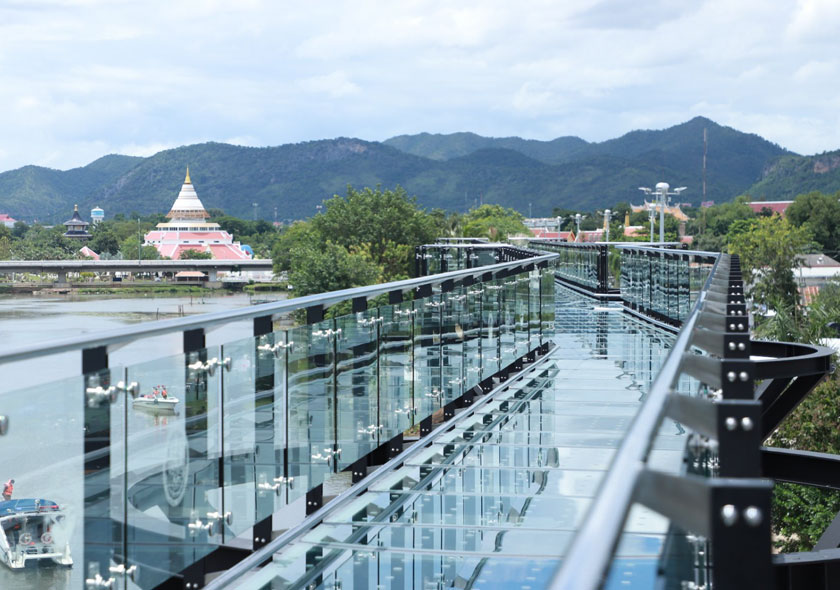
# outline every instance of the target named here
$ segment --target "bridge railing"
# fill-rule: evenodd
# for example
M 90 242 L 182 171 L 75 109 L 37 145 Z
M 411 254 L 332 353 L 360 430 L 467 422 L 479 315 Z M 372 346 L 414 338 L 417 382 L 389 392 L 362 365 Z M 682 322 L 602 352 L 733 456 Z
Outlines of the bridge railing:
M 620 259 L 620 288 L 621 300 L 629 309 L 673 326 L 681 326 L 688 316 L 718 257 L 717 253 L 624 245 L 619 245 Z
M 58 355 L 78 354 L 82 363 L 78 375 L 0 394 L 0 478 L 15 478 L 15 496 L 37 498 L 41 507 L 17 528 L 3 526 L 9 548 L 0 542 L 0 576 L 0 587 L 41 588 L 45 579 L 10 569 L 39 558 L 74 566 L 53 571 L 52 588 L 200 588 L 208 572 L 224 568 L 266 545 L 290 517 L 301 518 L 319 509 L 336 481 L 362 479 L 370 465 L 382 463 L 401 451 L 404 434 L 421 436 L 431 431 L 433 422 L 450 416 L 501 377 L 547 348 L 553 334 L 554 298 L 553 255 L 519 251 L 520 258 L 403 281 L 310 296 L 236 310 L 142 324 L 113 331 L 20 348 L 0 354 L 5 371 L 15 371 L 16 363 L 38 359 L 38 368 L 48 375 Z M 168 334 L 180 334 L 183 351 L 147 361 L 113 366 L 108 359 L 118 347 Z M 252 337 L 208 345 L 207 332 L 242 320 L 253 324 Z M 306 324 L 286 329 L 275 329 L 274 318 L 293 311 L 306 315 Z M 349 301 L 353 312 L 336 315 L 336 304 Z M 17 508 L 0 503 L 0 520 Z
M 770 526 L 772 478 L 824 486 L 828 480 L 816 471 L 836 465 L 836 456 L 761 448 L 762 444 L 783 419 L 831 370 L 832 349 L 809 345 L 751 341 L 743 278 L 738 259 L 710 253 L 657 251 L 643 248 L 623 250 L 623 299 L 642 315 L 681 326 L 676 340 L 623 441 L 550 585 L 552 589 L 581 590 L 618 586 L 625 581 L 625 559 L 614 556 L 630 508 L 638 503 L 670 519 L 669 539 L 657 569 L 659 579 L 651 582 L 657 587 L 734 589 L 747 588 L 773 588 L 778 580 L 785 581 L 779 588 L 807 588 L 810 580 L 821 584 L 838 580 L 823 566 L 837 559 L 837 552 L 820 557 L 811 555 L 797 567 L 796 556 L 772 556 Z M 664 421 L 671 421 L 691 433 L 682 472 L 664 472 L 647 462 L 652 445 Z M 694 300 L 689 314 L 671 300 L 686 301 Z M 691 286 L 705 275 L 702 286 L 696 293 Z

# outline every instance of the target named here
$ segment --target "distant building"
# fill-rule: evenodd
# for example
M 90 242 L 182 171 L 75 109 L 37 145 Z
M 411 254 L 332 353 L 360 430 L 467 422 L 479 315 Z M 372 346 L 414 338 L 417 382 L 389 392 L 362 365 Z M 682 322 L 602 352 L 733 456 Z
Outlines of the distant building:
M 63 235 L 66 237 L 76 239 L 88 239 L 93 236 L 86 230 L 90 224 L 82 219 L 81 218 L 78 211 L 78 205 L 74 205 L 74 211 L 72 217 L 62 224 L 66 227 L 66 231 Z
M 12 228 L 17 221 L 7 214 L 0 214 L 0 222 L 8 228 Z
M 687 221 L 689 218 L 681 209 L 679 205 L 667 206 L 665 208 L 665 213 L 672 216 L 680 221 Z M 652 205 L 655 210 L 658 213 L 660 209 L 660 203 L 648 203 L 646 200 L 643 205 L 631 205 L 631 209 L 634 213 L 643 212 L 649 212 Z
M 99 207 L 94 207 L 96 208 L 91 209 L 90 216 L 91 216 L 91 220 L 93 224 L 97 224 L 104 220 L 104 210 Z
M 180 258 L 182 253 L 189 250 L 211 253 L 213 258 L 223 260 L 250 259 L 251 257 L 233 238 L 228 232 L 221 230 L 219 224 L 205 221 L 210 217 L 198 197 L 187 168 L 185 181 L 167 217 L 170 221 L 158 224 L 155 229 L 144 236 L 145 245 L 152 245 L 157 249 L 161 256 L 175 260 Z
M 784 217 L 786 209 L 795 201 L 789 200 L 786 201 L 766 201 L 748 202 L 747 205 L 756 213 L 761 213 L 762 210 L 767 209 L 773 213 L 777 213 Z
M 87 246 L 83 246 L 79 251 L 81 255 L 87 258 L 90 258 L 94 260 L 100 260 L 100 255 Z
M 715 201 L 713 200 L 708 200 L 700 203 L 700 207 L 703 208 L 709 208 L 715 205 Z

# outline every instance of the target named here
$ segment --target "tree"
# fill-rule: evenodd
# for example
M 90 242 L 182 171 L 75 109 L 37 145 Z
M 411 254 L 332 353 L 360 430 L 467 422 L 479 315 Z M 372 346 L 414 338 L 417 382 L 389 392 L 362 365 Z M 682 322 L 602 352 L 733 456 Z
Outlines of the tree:
M 196 249 L 188 249 L 180 252 L 179 259 L 184 260 L 206 260 L 213 259 L 212 253 L 208 251 L 204 251 Z
M 745 196 L 739 196 L 733 202 L 725 203 L 706 208 L 701 208 L 696 219 L 690 220 L 687 224 L 687 232 L 695 237 L 709 235 L 719 237 L 726 235 L 731 224 L 738 220 L 747 220 L 756 217 L 751 208 L 746 204 L 750 199 Z
M 803 252 L 810 239 L 810 235 L 806 229 L 793 226 L 787 219 L 777 216 L 756 218 L 750 227 L 732 236 L 728 246 L 730 254 L 739 254 L 745 278 L 750 285 L 751 295 L 755 303 L 767 305 L 775 309 L 785 306 L 792 307 L 797 303 L 797 291 L 794 276 L 794 269 L 798 266 L 797 255 Z
M 149 245 L 140 245 L 139 238 L 135 235 L 131 235 L 121 242 L 119 251 L 121 252 L 124 259 L 129 260 L 136 260 L 139 252 L 140 260 L 155 260 L 161 258 L 156 247 Z
M 380 281 L 381 269 L 375 264 L 366 250 L 349 251 L 342 246 L 329 241 L 321 245 L 309 244 L 291 249 L 289 281 L 298 296 L 327 292 L 372 284 Z
M 413 247 L 432 241 L 438 228 L 435 219 L 417 206 L 415 197 L 410 197 L 402 187 L 384 190 L 377 186 L 374 190 L 368 187 L 358 190 L 348 187 L 345 197 L 336 196 L 326 201 L 324 212 L 317 215 L 311 221 L 313 229 L 322 241 L 329 241 L 349 249 L 366 248 L 375 264 L 383 265 L 386 251 L 390 257 L 396 252 L 395 246 L 405 245 L 410 247 L 400 250 L 402 259 L 389 261 L 388 272 L 382 280 L 390 280 L 393 275 L 407 276 L 411 274 L 414 262 Z
M 25 222 L 21 221 L 16 221 L 13 227 L 12 234 L 14 238 L 23 238 L 28 231 L 29 227 Z
M 511 235 L 518 234 L 531 235 L 523 222 L 523 216 L 515 210 L 492 204 L 485 204 L 468 212 L 462 219 L 464 236 L 471 237 L 485 237 L 495 241 L 504 241 Z
M 272 253 L 274 272 L 279 273 L 292 271 L 293 253 L 294 250 L 302 248 L 317 247 L 321 240 L 319 235 L 310 222 L 298 221 L 289 226 L 279 237 L 272 248 Z
M 786 211 L 786 216 L 794 225 L 806 227 L 823 250 L 833 253 L 840 251 L 840 192 L 830 195 L 816 191 L 810 193 L 798 195 Z
M 116 235 L 107 227 L 100 228 L 96 228 L 94 231 L 93 237 L 88 245 L 92 250 L 100 254 L 107 252 L 109 254 L 115 254 L 120 250 L 120 245 Z
M 63 237 L 64 226 L 56 226 L 52 228 L 47 228 L 36 224 L 30 228 L 22 239 L 15 240 L 11 245 L 10 258 L 22 260 L 52 260 L 71 259 L 75 257 L 82 245 L 80 242 Z
M 792 484 L 776 484 L 772 512 L 773 531 L 777 538 L 776 544 L 782 551 L 810 551 L 840 509 L 840 492 Z M 840 430 L 836 427 L 840 420 L 840 378 L 835 374 L 814 389 L 782 423 L 766 442 L 770 446 L 836 454 L 840 453 Z M 837 336 L 836 331 L 827 324 L 840 321 L 840 282 L 830 282 L 821 288 L 815 300 L 806 309 L 782 308 L 758 327 L 757 336 L 774 340 L 817 343 L 824 338 Z

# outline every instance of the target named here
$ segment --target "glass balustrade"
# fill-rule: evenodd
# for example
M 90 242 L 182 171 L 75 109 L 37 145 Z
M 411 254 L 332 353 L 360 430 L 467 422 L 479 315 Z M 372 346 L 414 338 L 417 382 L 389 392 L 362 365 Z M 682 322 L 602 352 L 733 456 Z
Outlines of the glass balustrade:
M 219 551 L 249 550 L 289 526 L 271 518 L 289 507 L 302 505 L 304 495 L 361 461 L 366 462 L 387 442 L 424 422 L 429 426 L 443 418 L 440 410 L 552 338 L 555 325 L 553 268 L 517 269 L 496 277 L 473 278 L 462 285 L 435 286 L 432 293 L 312 323 L 219 344 L 123 367 L 115 367 L 37 387 L 0 394 L 0 407 L 11 425 L 0 441 L 4 448 L 26 449 L 23 456 L 6 454 L 0 461 L 0 479 L 15 478 L 15 499 L 32 498 L 27 517 L 4 531 L 14 548 L 3 557 L 11 567 L 0 566 L 0 588 L 50 588 L 76 590 L 93 586 L 145 590 L 181 583 L 194 565 Z M 427 260 L 444 261 L 448 270 L 497 262 L 494 251 L 442 248 Z M 37 558 L 62 565 L 42 570 L 16 567 Z
M 636 310 L 673 323 L 678 324 L 686 319 L 703 285 L 710 274 L 715 258 L 707 253 L 683 252 L 676 250 L 650 249 L 635 249 L 628 247 L 621 249 L 621 298 Z

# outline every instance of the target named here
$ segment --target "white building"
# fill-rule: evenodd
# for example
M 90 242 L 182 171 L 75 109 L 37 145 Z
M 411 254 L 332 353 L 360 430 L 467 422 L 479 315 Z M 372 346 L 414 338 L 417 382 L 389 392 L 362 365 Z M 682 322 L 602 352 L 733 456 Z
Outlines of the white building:
M 170 221 L 158 224 L 156 229 L 146 234 L 144 245 L 151 245 L 156 247 L 161 256 L 175 260 L 186 250 L 194 250 L 211 253 L 213 258 L 222 260 L 251 259 L 250 254 L 243 250 L 239 242 L 234 242 L 232 236 L 227 232 L 222 230 L 218 224 L 206 221 L 209 216 L 198 197 L 187 168 L 185 181 L 167 217 Z

